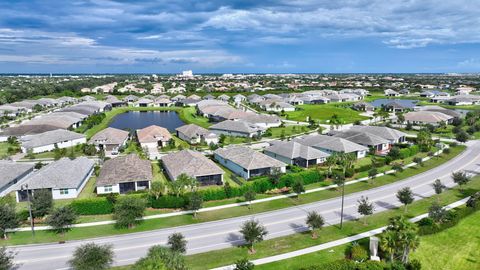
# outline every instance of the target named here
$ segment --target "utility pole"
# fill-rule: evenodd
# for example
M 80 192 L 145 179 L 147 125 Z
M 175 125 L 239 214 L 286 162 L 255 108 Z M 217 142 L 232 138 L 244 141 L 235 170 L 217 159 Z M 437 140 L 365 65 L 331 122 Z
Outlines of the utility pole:
M 29 211 L 30 222 L 32 234 L 33 237 L 35 237 L 34 222 L 32 211 L 30 195 L 28 187 L 28 184 L 24 184 L 26 185 L 22 185 L 21 188 L 22 191 L 26 190 L 27 194 L 28 207 Z
M 344 214 L 343 216 L 344 210 L 344 200 L 345 184 L 345 180 L 343 180 L 342 187 L 341 204 L 341 216 L 340 225 L 340 229 L 342 229 L 343 225 L 343 218 Z

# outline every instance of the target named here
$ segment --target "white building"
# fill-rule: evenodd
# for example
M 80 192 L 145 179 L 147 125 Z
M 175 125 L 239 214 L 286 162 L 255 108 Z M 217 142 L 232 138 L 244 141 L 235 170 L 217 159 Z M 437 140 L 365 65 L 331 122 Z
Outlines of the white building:
M 43 133 L 32 135 L 23 136 L 20 140 L 21 144 L 21 149 L 23 153 L 27 153 L 30 149 L 34 153 L 38 153 L 50 151 L 54 150 L 57 147 L 61 149 L 64 148 L 72 147 L 77 145 L 86 143 L 86 139 L 85 135 L 66 130 L 59 129 L 55 130 L 49 131 Z

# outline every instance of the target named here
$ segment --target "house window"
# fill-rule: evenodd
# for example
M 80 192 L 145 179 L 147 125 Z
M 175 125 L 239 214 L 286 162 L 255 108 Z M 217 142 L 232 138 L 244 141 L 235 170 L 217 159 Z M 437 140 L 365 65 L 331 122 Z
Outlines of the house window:
M 113 190 L 111 185 L 106 186 L 104 188 L 104 192 L 112 192 L 112 190 Z
M 68 195 L 69 194 L 69 190 L 67 189 L 60 189 L 60 195 Z

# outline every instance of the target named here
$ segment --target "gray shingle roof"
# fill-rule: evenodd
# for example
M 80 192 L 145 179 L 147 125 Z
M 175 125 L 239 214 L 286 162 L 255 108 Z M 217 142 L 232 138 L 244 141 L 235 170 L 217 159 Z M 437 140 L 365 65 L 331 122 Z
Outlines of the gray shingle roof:
M 433 111 L 417 111 L 415 112 L 410 112 L 405 114 L 404 116 L 406 121 L 420 122 L 427 123 L 432 123 L 445 122 L 455 117 L 448 115 L 441 112 Z
M 174 180 L 180 175 L 184 173 L 192 177 L 211 175 L 224 174 L 224 171 L 217 165 L 213 161 L 209 159 L 199 152 L 194 151 L 190 150 L 183 150 L 178 152 L 167 155 L 162 157 L 163 166 L 167 170 Z
M 20 140 L 22 143 L 22 147 L 29 149 L 31 148 L 49 145 L 66 141 L 74 140 L 78 139 L 85 138 L 85 135 L 66 130 L 60 129 L 49 131 L 43 133 L 32 135 L 28 135 L 21 138 Z
M 255 169 L 277 167 L 282 167 L 286 166 L 286 164 L 266 155 L 251 149 L 252 148 L 241 146 L 231 146 L 233 147 L 221 148 L 217 149 L 214 153 L 225 159 L 237 164 L 242 167 L 249 170 Z
M 342 138 L 335 137 L 323 135 L 308 135 L 300 138 L 296 138 L 293 140 L 302 144 L 320 149 L 325 149 L 333 152 L 344 153 L 350 153 L 358 151 L 364 151 L 368 150 L 368 148 L 359 144 L 350 141 Z
M 130 154 L 126 156 L 117 157 L 113 159 L 107 160 L 104 164 L 97 179 L 96 186 L 114 185 L 120 183 L 138 181 L 151 181 L 153 177 L 151 165 L 150 161 L 141 159 L 135 154 Z
M 176 131 L 183 134 L 187 137 L 191 139 L 194 138 L 198 138 L 203 135 L 209 134 L 210 132 L 206 129 L 202 127 L 198 126 L 194 124 L 190 124 L 186 125 L 176 128 Z
M 388 140 L 371 133 L 357 130 L 349 130 L 340 132 L 334 134 L 335 137 L 338 137 L 343 138 L 362 145 L 370 146 L 374 146 L 382 144 L 388 144 L 389 142 Z
M 255 133 L 262 130 L 262 129 L 254 125 L 242 120 L 228 120 L 221 122 L 211 126 L 209 130 L 219 130 L 236 132 L 243 133 L 249 133 L 247 134 Z
M 405 137 L 407 134 L 401 131 L 391 128 L 387 127 L 375 126 L 362 126 L 356 125 L 351 128 L 353 130 L 357 130 L 371 133 L 375 135 L 383 138 L 389 140 L 397 140 L 401 138 L 401 137 Z
M 8 183 L 22 175 L 31 170 L 33 170 L 34 165 L 26 163 L 7 161 L 0 160 L 0 189 Z
M 265 149 L 265 152 L 270 152 L 290 159 L 301 158 L 308 160 L 315 159 L 326 158 L 329 154 L 319 150 L 293 141 L 287 142 L 279 142 Z
M 97 133 L 93 136 L 91 138 L 89 142 L 96 145 L 100 144 L 115 145 L 119 145 L 126 141 L 129 135 L 129 132 L 127 131 L 122 130 L 110 127 L 107 128 Z
M 24 183 L 28 184 L 29 189 L 34 189 L 53 188 L 57 189 L 62 188 L 78 188 L 88 174 L 94 168 L 94 161 L 91 160 L 85 157 L 80 157 L 73 160 L 67 158 L 63 158 L 47 165 L 41 169 L 35 172 L 26 179 Z

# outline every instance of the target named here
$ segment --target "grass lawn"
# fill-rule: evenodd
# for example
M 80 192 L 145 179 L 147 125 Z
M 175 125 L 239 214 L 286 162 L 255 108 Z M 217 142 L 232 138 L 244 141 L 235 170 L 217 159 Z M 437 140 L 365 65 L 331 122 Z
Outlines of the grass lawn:
M 95 187 L 96 181 L 96 176 L 94 175 L 89 179 L 84 188 L 81 192 L 78 197 L 80 199 L 91 198 L 95 198 L 96 196 L 95 190 L 96 186 Z
M 419 259 L 422 263 L 422 269 L 431 270 L 441 269 L 448 270 L 461 270 L 480 269 L 480 211 L 477 212 L 461 220 L 460 223 L 453 227 L 439 233 L 421 237 L 420 247 L 413 253 L 412 258 Z
M 213 211 L 197 213 L 197 218 L 193 218 L 191 215 L 185 215 L 159 219 L 146 220 L 142 223 L 133 229 L 115 229 L 113 225 L 108 225 L 80 228 L 73 228 L 71 232 L 67 233 L 68 239 L 81 239 L 119 234 L 131 233 L 191 224 L 235 217 L 275 210 L 328 199 L 340 196 L 340 192 L 336 188 L 307 194 L 301 194 L 298 198 L 290 198 L 282 199 L 260 203 L 253 205 L 251 209 L 244 207 L 236 207 Z M 388 175 L 380 177 L 368 182 L 361 182 L 345 186 L 345 194 L 348 194 L 381 186 L 387 184 L 395 182 L 428 170 L 439 165 L 456 156 L 464 147 L 456 147 L 447 155 L 443 154 L 441 158 L 435 158 L 424 163 L 423 167 L 421 166 L 409 168 L 395 175 Z M 38 231 L 34 239 L 29 232 L 17 232 L 10 235 L 10 239 L 3 242 L 8 245 L 49 242 L 54 242 L 58 240 L 57 236 L 47 231 Z
M 0 157 L 5 157 L 9 156 L 8 151 L 8 147 L 9 149 L 10 144 L 6 142 L 1 142 L 0 145 Z
M 311 130 L 306 126 L 290 125 L 286 125 L 288 126 L 270 128 L 269 131 L 271 132 L 271 136 L 267 136 L 265 137 L 272 138 L 281 138 L 283 133 L 283 137 L 289 137 L 298 134 L 307 132 Z
M 285 112 L 288 116 L 288 120 L 301 121 L 307 121 L 307 116 L 314 120 L 320 121 L 321 123 L 325 123 L 330 120 L 332 116 L 336 114 L 340 119 L 341 123 L 354 123 L 355 121 L 368 119 L 369 117 L 361 116 L 359 112 L 352 109 L 348 107 L 348 104 L 343 103 L 341 104 L 329 104 L 311 105 L 312 104 L 305 105 L 301 105 L 297 106 L 298 110 L 291 112 Z

